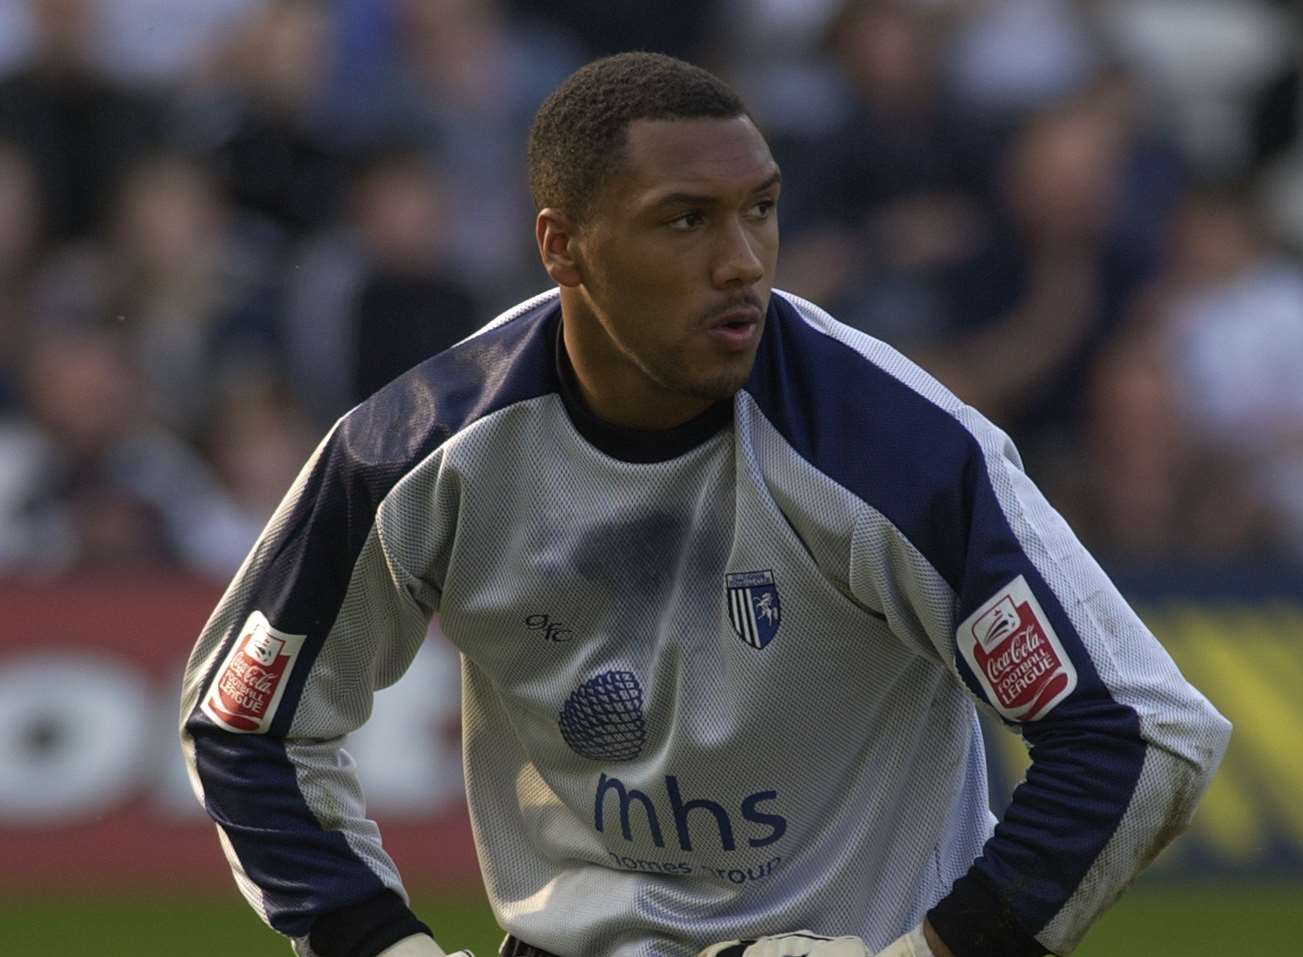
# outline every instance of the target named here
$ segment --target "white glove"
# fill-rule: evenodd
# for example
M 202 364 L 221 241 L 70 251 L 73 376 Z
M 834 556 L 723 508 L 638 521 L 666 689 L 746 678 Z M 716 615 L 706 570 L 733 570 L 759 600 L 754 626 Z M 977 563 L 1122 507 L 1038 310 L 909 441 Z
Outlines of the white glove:
M 451 955 L 446 955 L 435 941 L 429 935 L 418 933 L 405 938 L 385 949 L 376 957 L 475 957 L 469 950 L 458 951 Z
M 803 931 L 748 940 L 727 941 L 711 945 L 699 953 L 697 957 L 937 957 L 928 945 L 921 925 L 905 934 L 876 954 L 870 952 L 862 939 L 852 936 L 829 938 Z
M 903 935 L 877 954 L 876 957 L 936 957 L 927 942 L 923 929 L 921 924 L 913 930 Z
M 696 957 L 873 957 L 862 939 L 854 936 L 823 937 L 804 930 L 791 933 L 758 938 L 753 940 L 734 940 L 711 945 L 699 953 Z

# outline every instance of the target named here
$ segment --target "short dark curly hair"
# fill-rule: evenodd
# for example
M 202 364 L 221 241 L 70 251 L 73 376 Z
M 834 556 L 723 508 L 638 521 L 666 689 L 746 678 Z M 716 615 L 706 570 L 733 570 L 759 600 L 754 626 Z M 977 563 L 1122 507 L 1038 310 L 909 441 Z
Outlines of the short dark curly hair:
M 536 114 L 529 133 L 527 155 L 530 190 L 537 209 L 558 208 L 581 223 L 589 217 L 593 202 L 612 171 L 623 161 L 627 127 L 636 120 L 727 118 L 749 115 L 740 97 L 722 81 L 704 69 L 667 55 L 644 52 L 626 52 L 598 59 L 577 70 L 546 98 Z

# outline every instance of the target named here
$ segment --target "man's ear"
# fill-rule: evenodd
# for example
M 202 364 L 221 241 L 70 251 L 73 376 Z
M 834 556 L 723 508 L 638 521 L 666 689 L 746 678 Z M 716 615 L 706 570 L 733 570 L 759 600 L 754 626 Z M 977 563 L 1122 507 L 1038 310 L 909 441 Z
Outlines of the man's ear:
M 581 285 L 583 280 L 578 247 L 578 233 L 575 223 L 562 211 L 550 207 L 539 211 L 536 220 L 536 239 L 542 263 L 550 277 L 559 285 L 572 288 Z

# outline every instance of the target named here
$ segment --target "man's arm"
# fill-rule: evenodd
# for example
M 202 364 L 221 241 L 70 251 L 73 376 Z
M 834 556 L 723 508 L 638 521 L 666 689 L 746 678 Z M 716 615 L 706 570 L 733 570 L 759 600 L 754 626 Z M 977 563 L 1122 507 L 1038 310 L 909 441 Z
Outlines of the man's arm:
M 954 487 L 935 490 L 927 502 L 931 526 L 948 529 L 921 549 L 897 528 L 892 582 L 865 583 L 865 600 L 884 609 L 893 632 L 931 647 L 977 700 L 1022 733 L 1031 750 L 1032 766 L 980 857 L 927 916 L 933 939 L 959 957 L 1030 957 L 1071 951 L 1096 917 L 1187 824 L 1224 751 L 1230 726 L 1180 674 L 1171 660 L 1025 474 L 1008 439 L 971 409 L 956 406 L 953 415 L 966 431 L 937 442 L 936 456 L 953 460 Z M 859 549 L 882 548 L 880 516 L 873 532 L 857 533 Z M 859 560 L 866 567 L 873 559 L 866 551 Z
M 398 680 L 417 652 L 438 599 L 435 589 L 405 572 L 385 546 L 386 496 L 401 473 L 357 454 L 364 439 L 345 418 L 317 449 L 215 610 L 193 651 L 184 680 L 181 715 L 183 749 L 195 792 L 214 821 L 240 891 L 269 926 L 292 938 L 300 955 L 374 955 L 410 936 L 430 933 L 409 909 L 399 876 L 366 812 L 351 758 L 341 746 L 343 737 L 367 720 L 374 691 Z
M 927 943 L 935 957 L 957 957 L 945 944 L 936 933 L 931 924 L 925 920 L 923 925 L 924 935 Z

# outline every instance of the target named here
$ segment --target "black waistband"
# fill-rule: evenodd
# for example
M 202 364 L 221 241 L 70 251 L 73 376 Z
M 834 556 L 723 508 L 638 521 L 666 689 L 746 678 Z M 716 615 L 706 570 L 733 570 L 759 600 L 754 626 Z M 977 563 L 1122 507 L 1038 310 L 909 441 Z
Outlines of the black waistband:
M 500 957 L 558 957 L 550 952 L 526 943 L 508 934 L 501 947 L 499 953 Z

